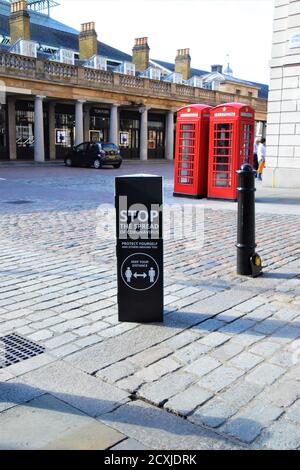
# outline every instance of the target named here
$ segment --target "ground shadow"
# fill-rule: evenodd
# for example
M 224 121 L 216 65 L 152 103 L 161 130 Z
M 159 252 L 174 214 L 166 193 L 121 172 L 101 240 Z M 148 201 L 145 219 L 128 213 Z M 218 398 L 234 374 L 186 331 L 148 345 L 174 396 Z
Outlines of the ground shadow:
M 286 339 L 296 339 L 300 337 L 300 321 L 290 322 L 286 320 L 267 318 L 259 320 L 248 313 L 237 317 L 226 314 L 226 310 L 218 315 L 212 315 L 204 313 L 198 313 L 180 310 L 165 314 L 164 324 L 160 324 L 156 323 L 155 325 L 163 327 L 177 328 L 182 330 L 191 329 L 195 331 L 200 330 L 211 332 L 217 331 L 221 333 L 235 334 L 239 335 L 244 333 L 260 337 L 264 335 Z M 216 317 L 221 314 L 226 316 L 226 322 L 224 323 Z
M 291 198 L 287 197 L 279 197 L 275 196 L 273 197 L 260 197 L 256 198 L 256 203 L 261 204 L 271 204 L 290 205 L 300 205 L 300 198 L 295 197 Z
M 270 279 L 287 279 L 287 280 L 295 278 L 296 280 L 298 277 L 298 273 L 287 273 L 289 272 L 284 273 L 268 272 L 264 272 L 263 274 L 263 278 Z
M 88 416 L 100 420 L 122 432 L 122 426 L 113 426 L 114 423 L 137 426 L 164 431 L 182 438 L 190 436 L 195 444 L 195 438 L 199 438 L 199 447 L 201 444 L 201 438 L 211 439 L 215 441 L 220 441 L 220 445 L 236 447 L 235 443 L 230 441 L 230 436 L 220 435 L 212 429 L 203 429 L 201 421 L 201 414 L 197 413 L 197 419 L 200 423 L 194 424 L 157 407 L 153 406 L 142 406 L 136 401 L 131 402 L 125 411 L 121 408 L 127 403 L 116 403 L 109 400 L 101 400 L 93 398 L 80 396 L 70 393 L 58 393 L 53 390 L 46 390 L 33 387 L 23 383 L 10 382 L 0 383 L 0 411 L 7 411 L 18 405 L 23 406 L 30 407 L 34 410 L 41 409 L 45 409 L 57 412 L 69 413 L 79 416 Z M 45 400 L 38 400 L 43 396 L 48 396 L 53 397 L 61 402 L 62 410 L 58 402 L 57 407 L 53 407 L 53 402 Z M 254 421 L 245 419 L 243 422 L 243 427 L 251 427 L 256 429 L 259 424 Z M 203 415 L 203 425 L 208 422 L 214 423 L 215 417 Z M 86 412 L 87 407 L 90 409 L 97 409 L 102 408 L 102 412 L 94 414 Z M 224 419 L 217 418 L 219 424 L 225 421 L 227 417 L 224 415 Z M 101 387 L 101 380 L 95 378 L 95 386 L 97 386 L 97 380 Z M 3 444 L 0 439 L 0 449 L 4 450 Z M 22 432 L 22 424 L 20 421 L 20 435 Z M 174 449 L 181 447 L 174 443 Z M 7 406 L 1 407 L 1 403 L 8 404 Z M 14 419 L 22 419 L 20 415 Z M 77 407 L 74 406 L 74 400 L 77 404 Z M 0 414 L 0 425 L 1 423 L 1 412 Z

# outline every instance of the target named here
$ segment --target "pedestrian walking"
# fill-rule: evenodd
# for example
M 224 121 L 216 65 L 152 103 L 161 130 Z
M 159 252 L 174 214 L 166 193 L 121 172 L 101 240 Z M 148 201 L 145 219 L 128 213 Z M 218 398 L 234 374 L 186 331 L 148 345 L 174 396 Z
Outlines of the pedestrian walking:
M 266 140 L 267 139 L 263 138 L 260 140 L 260 144 L 259 144 L 257 149 L 258 165 L 259 163 L 257 174 L 257 179 L 262 180 L 262 174 L 265 167 L 266 161 L 266 148 L 265 144 Z
M 253 154 L 254 155 L 253 162 L 253 169 L 257 172 L 259 164 L 258 163 L 258 147 L 260 143 L 260 139 L 258 137 L 255 141 L 254 145 Z

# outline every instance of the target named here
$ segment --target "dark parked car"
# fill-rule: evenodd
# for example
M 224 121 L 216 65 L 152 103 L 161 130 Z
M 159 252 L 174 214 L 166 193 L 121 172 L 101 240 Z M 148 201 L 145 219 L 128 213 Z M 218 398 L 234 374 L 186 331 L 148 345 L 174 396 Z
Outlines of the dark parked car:
M 65 158 L 65 165 L 69 167 L 74 166 L 86 166 L 91 167 L 92 165 L 95 169 L 99 169 L 107 165 L 113 166 L 115 168 L 120 168 L 122 163 L 122 159 L 119 148 L 115 144 L 111 143 L 95 142 L 84 142 L 72 148 L 68 153 Z

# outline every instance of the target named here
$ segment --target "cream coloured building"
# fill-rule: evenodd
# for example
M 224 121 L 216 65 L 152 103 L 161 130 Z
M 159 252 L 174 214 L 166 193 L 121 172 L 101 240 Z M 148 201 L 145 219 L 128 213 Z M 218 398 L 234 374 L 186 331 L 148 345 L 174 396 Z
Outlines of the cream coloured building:
M 271 66 L 271 77 L 268 110 L 267 139 L 267 166 L 264 172 L 264 186 L 295 188 L 300 188 L 300 0 L 275 0 L 275 9 Z
M 222 66 L 212 66 L 211 72 L 193 68 L 189 48 L 178 49 L 173 63 L 153 59 L 147 37 L 136 38 L 131 55 L 99 41 L 94 21 L 83 23 L 79 31 L 53 19 L 49 10 L 58 3 L 53 0 L 0 0 L 0 160 L 62 160 L 72 146 L 91 140 L 110 141 L 120 145 L 122 157 L 132 159 L 174 159 L 174 127 L 177 109 L 192 103 L 201 103 L 213 106 L 229 102 L 241 102 L 254 107 L 258 133 L 263 135 L 267 114 L 268 85 L 242 80 L 222 71 Z

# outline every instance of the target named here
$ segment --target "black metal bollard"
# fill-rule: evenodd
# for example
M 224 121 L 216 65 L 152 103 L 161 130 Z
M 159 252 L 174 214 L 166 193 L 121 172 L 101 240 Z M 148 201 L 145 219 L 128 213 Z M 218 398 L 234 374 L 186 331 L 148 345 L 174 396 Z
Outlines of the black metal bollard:
M 240 170 L 237 171 L 238 175 L 238 222 L 237 247 L 237 274 L 247 276 L 258 277 L 262 272 L 262 265 L 260 256 L 256 253 L 255 232 L 255 172 L 249 164 L 243 164 Z

